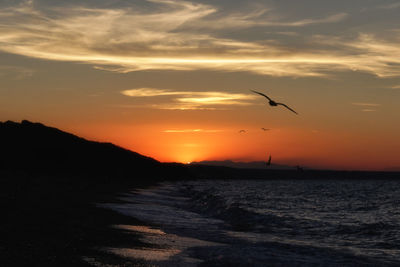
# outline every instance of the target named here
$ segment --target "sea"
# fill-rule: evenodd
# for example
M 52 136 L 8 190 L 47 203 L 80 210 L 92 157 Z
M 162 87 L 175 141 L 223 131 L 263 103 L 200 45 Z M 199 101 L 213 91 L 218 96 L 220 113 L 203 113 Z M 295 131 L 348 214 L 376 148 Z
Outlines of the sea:
M 381 179 L 325 179 L 215 180 L 170 181 L 156 186 L 133 191 L 120 197 L 121 202 L 104 204 L 102 206 L 136 218 L 144 223 L 140 225 L 114 225 L 113 227 L 133 232 L 144 242 L 150 245 L 145 248 L 105 248 L 110 252 L 118 255 L 142 260 L 144 265 L 153 266 L 400 266 L 400 180 Z

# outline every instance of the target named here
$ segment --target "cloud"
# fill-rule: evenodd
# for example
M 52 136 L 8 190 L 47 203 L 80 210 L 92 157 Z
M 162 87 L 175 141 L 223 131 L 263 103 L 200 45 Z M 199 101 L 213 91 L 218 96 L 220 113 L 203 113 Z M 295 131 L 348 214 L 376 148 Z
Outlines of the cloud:
M 380 104 L 374 103 L 358 102 L 354 102 L 350 104 L 357 106 L 364 107 L 364 108 L 360 110 L 363 112 L 374 112 L 378 110 L 372 108 L 374 107 L 378 107 L 382 105 Z
M 121 91 L 122 94 L 127 96 L 136 97 L 147 97 L 156 96 L 175 95 L 179 95 L 183 94 L 183 92 L 177 91 L 172 91 L 163 89 L 147 88 L 139 88 L 137 89 L 133 89 L 125 90 Z
M 0 77 L 5 76 L 11 77 L 14 79 L 24 79 L 32 76 L 35 72 L 34 70 L 29 68 L 17 66 L 4 65 L 0 65 Z
M 277 23 L 276 25 L 283 26 L 296 26 L 294 27 L 304 26 L 312 24 L 332 23 L 338 22 L 343 20 L 349 15 L 346 13 L 340 13 L 332 15 L 331 15 L 327 17 L 318 19 L 306 19 L 298 21 L 292 22 L 281 23 Z
M 360 110 L 363 112 L 374 112 L 377 110 L 372 108 L 374 107 L 378 107 L 382 105 L 381 104 L 373 103 L 358 102 L 354 102 L 350 104 L 352 104 L 352 105 L 364 107 L 364 108 Z
M 213 133 L 222 132 L 222 130 L 204 129 L 172 129 L 168 130 L 165 130 L 162 132 L 167 133 Z
M 400 8 L 400 2 L 397 2 L 389 4 L 379 6 L 378 8 L 385 9 L 393 9 Z
M 344 20 L 348 15 L 344 12 L 315 18 L 307 18 L 296 20 L 287 20 L 270 8 L 227 12 L 211 5 L 186 1 L 148 0 L 147 7 L 129 3 L 123 8 L 99 8 L 79 6 L 48 7 L 44 8 L 32 1 L 26 1 L 19 5 L 3 8 L 0 12 L 0 51 L 49 60 L 81 62 L 93 65 L 98 69 L 123 73 L 146 70 L 177 70 L 181 71 L 200 70 L 213 70 L 230 72 L 244 71 L 262 75 L 299 77 L 304 76 L 323 76 L 330 72 L 354 70 L 371 73 L 381 77 L 400 76 L 400 48 L 397 40 L 390 41 L 378 39 L 371 35 L 361 35 L 352 41 L 332 38 L 313 38 L 309 47 L 307 41 L 302 45 L 287 43 L 281 43 L 277 40 L 264 40 L 250 41 L 243 37 L 227 38 L 223 31 L 244 30 L 253 27 L 264 27 L 263 33 L 269 27 L 287 27 L 297 28 L 318 24 L 334 23 Z M 328 39 L 336 43 L 326 49 Z
M 365 103 L 359 102 L 355 102 L 350 104 L 358 106 L 375 107 L 380 106 L 380 104 L 374 103 Z
M 291 32 L 285 31 L 287 32 L 270 32 L 273 33 L 282 35 L 291 36 L 299 36 L 299 33 L 297 32 Z
M 247 102 L 243 102 L 243 98 L 239 94 L 235 95 L 219 94 L 211 94 L 211 96 L 186 97 L 181 97 L 176 99 L 177 101 L 182 102 L 187 104 L 200 105 L 249 105 L 251 104 Z
M 185 26 L 189 28 L 197 28 L 220 29 L 238 29 L 264 26 L 287 27 L 302 27 L 315 24 L 335 23 L 343 20 L 349 15 L 346 13 L 339 13 L 320 18 L 309 18 L 305 19 L 288 21 L 276 14 L 276 11 L 270 8 L 257 8 L 256 10 L 245 13 L 241 12 L 237 12 L 232 14 L 228 14 L 224 16 L 218 16 L 211 19 L 188 22 Z M 217 12 L 219 10 L 215 9 L 211 13 Z
M 191 110 L 201 110 L 205 111 L 222 110 L 228 110 L 228 108 L 215 107 L 196 105 L 197 104 L 177 103 L 169 103 L 165 104 L 154 104 L 148 105 L 145 107 L 149 108 L 165 110 L 178 110 L 182 111 Z
M 226 105 L 224 106 L 233 105 L 251 105 L 249 101 L 255 99 L 256 97 L 250 94 L 204 91 L 176 91 L 164 89 L 146 88 L 139 88 L 120 91 L 122 95 L 133 97 L 148 97 L 171 96 L 176 96 L 171 101 L 173 103 L 163 104 L 152 104 L 150 107 L 162 109 L 179 109 L 183 110 L 190 109 L 218 109 L 214 106 Z
M 374 74 L 377 76 L 382 78 L 400 76 L 400 46 L 397 44 L 400 39 L 400 33 L 395 31 L 395 32 L 391 39 L 384 40 L 383 38 L 379 38 L 373 34 L 360 33 L 354 40 L 346 40 L 346 38 L 325 36 L 314 36 L 313 41 L 322 45 L 326 45 L 337 50 L 335 57 L 339 62 L 337 65 L 338 69 L 346 70 L 361 71 Z

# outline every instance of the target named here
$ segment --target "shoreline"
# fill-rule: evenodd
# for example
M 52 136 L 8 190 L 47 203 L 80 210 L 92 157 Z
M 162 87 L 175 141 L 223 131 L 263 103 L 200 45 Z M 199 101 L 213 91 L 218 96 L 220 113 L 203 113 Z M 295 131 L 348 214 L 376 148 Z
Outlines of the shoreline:
M 131 248 L 131 247 L 107 248 L 112 253 L 127 258 L 132 258 L 138 260 L 143 260 L 146 265 L 153 266 L 202 266 L 207 261 L 203 251 L 202 256 L 198 255 L 195 251 L 209 250 L 226 245 L 216 241 L 209 240 L 209 237 L 201 237 L 194 233 L 194 229 L 191 228 L 192 222 L 190 218 L 195 218 L 196 222 L 203 221 L 201 231 L 207 232 L 208 226 L 217 231 L 215 224 L 216 220 L 204 217 L 199 214 L 182 210 L 174 205 L 188 199 L 184 197 L 171 194 L 170 188 L 176 186 L 174 181 L 170 181 L 156 186 L 137 190 L 121 197 L 122 202 L 116 203 L 107 203 L 99 205 L 125 215 L 135 218 L 144 223 L 143 225 L 116 225 L 112 226 L 139 235 L 139 239 L 144 242 L 147 246 Z
M 67 174 L 63 174 L 58 177 L 50 177 L 40 174 L 29 174 L 23 171 L 0 171 L 1 180 L 0 191 L 1 210 L 5 216 L 0 225 L 0 233 L 2 237 L 0 242 L 0 260 L 4 266 L 91 266 L 116 265 L 134 266 L 143 264 L 141 260 L 126 259 L 97 249 L 103 247 L 145 247 L 149 245 L 140 241 L 137 234 L 110 227 L 112 225 L 146 225 L 138 219 L 120 214 L 114 211 L 98 207 L 95 203 L 118 203 L 117 195 L 129 192 L 133 189 L 146 187 L 150 185 L 120 184 L 96 183 L 83 179 L 78 182 L 72 180 Z M 90 265 L 87 259 L 96 259 Z
M 98 174 L 49 173 L 45 174 L 25 171 L 0 171 L 0 207 L 5 216 L 0 225 L 0 234 L 2 238 L 0 245 L 0 260 L 6 266 L 151 266 L 152 260 L 129 257 L 134 252 L 155 249 L 162 253 L 168 253 L 168 248 L 177 248 L 173 243 L 177 233 L 166 231 L 157 225 L 152 225 L 151 221 L 136 216 L 126 215 L 111 209 L 97 206 L 103 204 L 123 205 L 129 203 L 126 199 L 133 190 L 148 189 L 162 184 L 161 179 L 132 177 L 131 181 L 123 180 L 113 180 Z M 174 235 L 173 239 L 164 238 L 164 244 L 147 242 L 143 235 L 143 231 L 163 232 L 167 235 Z M 177 256 L 172 258 L 177 264 L 186 254 L 175 251 Z M 124 249 L 125 253 L 114 253 L 106 248 L 117 249 Z M 206 248 L 198 250 L 200 254 L 205 255 Z M 183 235 L 183 239 L 196 237 Z M 180 179 L 175 179 L 167 182 L 175 182 Z
M 375 252 L 364 250 L 362 254 L 356 246 L 344 245 L 340 239 L 332 237 L 332 244 L 326 241 L 324 236 L 311 232 L 315 239 L 311 240 L 293 237 L 290 233 L 296 232 L 295 227 L 285 234 L 281 235 L 276 231 L 272 230 L 280 227 L 278 221 L 302 225 L 307 228 L 312 219 L 253 213 L 236 205 L 221 206 L 222 202 L 208 194 L 198 194 L 192 199 L 190 195 L 180 193 L 179 182 L 177 187 L 168 182 L 157 187 L 143 190 L 124 196 L 121 203 L 105 205 L 106 207 L 143 221 L 148 226 L 128 225 L 113 226 L 139 235 L 139 239 L 145 243 L 155 247 L 128 247 L 110 248 L 111 252 L 126 258 L 143 259 L 144 264 L 155 266 L 262 266 L 266 262 L 279 266 L 286 266 L 292 263 L 301 263 L 306 266 L 316 264 L 325 264 L 332 266 L 397 266 L 398 261 L 391 258 L 381 258 L 376 254 L 379 248 Z M 340 225 L 326 223 L 324 230 L 328 235 L 335 231 L 339 234 L 344 228 Z M 366 225 L 361 224 L 351 231 L 363 233 Z M 376 224 L 370 224 L 368 228 L 375 228 Z M 265 228 L 259 228 L 261 224 L 265 224 Z M 202 181 L 208 183 L 214 183 L 214 181 Z M 260 183 L 256 179 L 251 182 Z M 315 227 L 323 227 L 317 223 Z M 187 188 L 187 184 L 180 188 Z M 249 224 L 247 218 L 252 219 Z M 234 183 L 239 181 L 230 180 Z

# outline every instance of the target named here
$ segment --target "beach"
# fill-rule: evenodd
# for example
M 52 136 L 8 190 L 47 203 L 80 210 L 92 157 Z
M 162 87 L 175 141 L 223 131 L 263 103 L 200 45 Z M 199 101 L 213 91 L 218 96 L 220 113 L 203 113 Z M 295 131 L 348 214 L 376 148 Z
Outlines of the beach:
M 5 215 L 1 227 L 1 260 L 4 266 L 232 266 L 263 266 L 267 263 L 274 266 L 302 265 L 347 266 L 397 266 L 400 251 L 397 244 L 400 234 L 397 206 L 400 187 L 395 174 L 378 180 L 370 173 L 367 179 L 361 179 L 362 173 L 355 175 L 356 179 L 332 179 L 285 179 L 272 176 L 268 179 L 183 179 L 164 181 L 137 182 L 147 179 L 128 179 L 114 183 L 108 177 L 97 174 L 52 173 L 7 170 L 1 172 L 1 209 Z M 308 174 L 314 177 L 322 173 Z
M 125 216 L 111 210 L 98 208 L 95 203 L 110 202 L 115 202 L 119 192 L 125 192 L 127 187 L 132 186 L 127 183 L 116 184 L 101 182 L 97 182 L 93 179 L 88 179 L 88 175 L 65 175 L 29 173 L 23 171 L 2 171 L 0 175 L 1 179 L 1 208 L 3 215 L 0 230 L 1 235 L 0 256 L 2 266 L 137 266 L 141 261 L 116 256 L 99 249 L 103 247 L 144 247 L 149 246 L 140 241 L 137 234 L 133 233 L 127 234 L 125 230 L 109 227 L 113 225 L 136 225 L 142 223 L 133 217 Z

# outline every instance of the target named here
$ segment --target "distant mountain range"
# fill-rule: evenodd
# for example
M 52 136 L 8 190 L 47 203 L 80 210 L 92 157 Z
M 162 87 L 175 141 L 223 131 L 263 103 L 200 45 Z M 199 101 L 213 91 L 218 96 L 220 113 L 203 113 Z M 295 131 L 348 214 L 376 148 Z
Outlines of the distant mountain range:
M 208 161 L 192 162 L 191 165 L 198 165 L 217 166 L 221 166 L 234 168 L 251 169 L 262 169 L 281 170 L 294 170 L 298 168 L 294 166 L 293 166 L 274 164 L 268 165 L 267 167 L 266 162 L 262 161 L 244 162 L 237 162 L 229 160 L 226 160 L 222 161 Z

